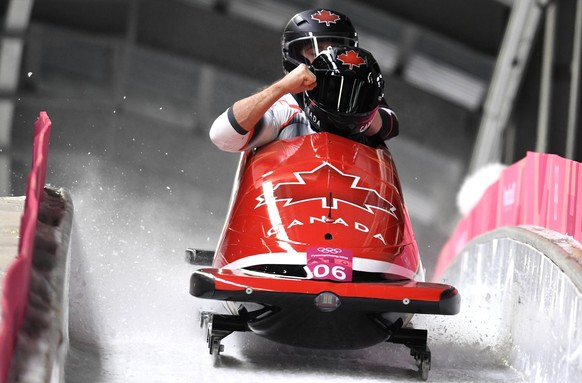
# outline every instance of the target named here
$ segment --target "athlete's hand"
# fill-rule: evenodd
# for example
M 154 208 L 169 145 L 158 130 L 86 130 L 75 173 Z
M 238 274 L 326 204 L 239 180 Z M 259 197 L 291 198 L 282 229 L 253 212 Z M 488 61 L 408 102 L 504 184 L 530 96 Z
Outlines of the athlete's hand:
M 309 90 L 311 90 L 316 87 L 316 77 L 309 69 L 305 64 L 300 64 L 292 71 L 287 74 L 281 81 L 287 93 L 297 94 Z

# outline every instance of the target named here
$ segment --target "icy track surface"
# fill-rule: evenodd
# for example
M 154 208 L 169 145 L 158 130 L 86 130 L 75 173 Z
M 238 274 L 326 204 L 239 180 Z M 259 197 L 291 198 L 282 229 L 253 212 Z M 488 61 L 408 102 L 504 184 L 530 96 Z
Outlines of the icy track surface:
M 186 247 L 213 248 L 222 225 L 228 191 L 220 193 L 170 177 L 146 178 L 143 174 L 135 175 L 102 160 L 94 160 L 82 165 L 82 172 L 69 174 L 75 180 L 70 190 L 76 208 L 71 248 L 70 327 L 71 346 L 66 368 L 67 383 L 92 382 L 122 383 L 163 382 L 321 382 L 344 382 L 348 381 L 381 382 L 421 381 L 416 366 L 406 346 L 385 343 L 365 350 L 334 352 L 293 348 L 270 342 L 249 333 L 231 335 L 225 339 L 221 365 L 214 368 L 198 321 L 200 309 L 222 310 L 220 304 L 194 298 L 188 292 L 190 276 L 195 267 L 186 263 L 183 254 Z M 454 316 L 416 316 L 413 322 L 417 327 L 429 329 L 429 345 L 432 351 L 432 369 L 429 375 L 430 382 L 514 382 L 523 380 L 488 346 L 486 330 L 469 318 L 487 317 L 489 309 L 485 303 L 472 304 L 461 291 L 463 298 L 461 314 Z M 234 169 L 234 160 L 224 166 Z M 212 163 L 213 158 L 205 158 L 205 164 Z

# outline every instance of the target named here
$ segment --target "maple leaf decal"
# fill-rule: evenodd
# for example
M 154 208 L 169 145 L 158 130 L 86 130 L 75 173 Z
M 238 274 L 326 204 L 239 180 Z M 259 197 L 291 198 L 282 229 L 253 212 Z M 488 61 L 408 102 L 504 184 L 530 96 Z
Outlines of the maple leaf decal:
M 350 50 L 350 51 L 341 54 L 337 57 L 343 64 L 344 65 L 349 65 L 349 70 L 353 70 L 353 66 L 360 67 L 360 65 L 366 64 L 366 61 L 355 52 L 354 50 Z
M 376 190 L 360 186 L 360 177 L 344 173 L 329 163 L 324 162 L 313 170 L 293 173 L 295 180 L 290 182 L 282 182 L 276 185 L 272 185 L 268 193 L 262 194 L 256 198 L 258 202 L 255 209 L 272 201 L 279 202 L 285 202 L 283 207 L 313 201 L 320 201 L 323 209 L 337 209 L 340 203 L 349 205 L 363 210 L 374 215 L 374 210 L 379 210 L 387 213 L 398 219 L 395 213 L 396 209 L 390 201 L 382 197 Z M 331 191 L 333 198 L 329 197 Z M 322 188 L 321 184 L 328 187 Z
M 328 28 L 332 22 L 334 25 L 337 21 L 341 19 L 341 17 L 327 10 L 321 10 L 311 15 L 312 19 L 317 21 L 320 23 L 325 23 Z

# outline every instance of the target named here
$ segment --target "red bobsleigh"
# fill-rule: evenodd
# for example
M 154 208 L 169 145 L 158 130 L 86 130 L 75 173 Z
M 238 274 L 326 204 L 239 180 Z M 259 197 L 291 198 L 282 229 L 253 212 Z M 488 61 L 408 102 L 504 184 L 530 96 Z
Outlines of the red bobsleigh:
M 190 283 L 190 292 L 194 297 L 226 301 L 230 314 L 202 313 L 202 322 L 207 329 L 210 353 L 217 359 L 223 348 L 221 340 L 234 331 L 248 331 L 277 342 L 302 347 L 328 349 L 355 349 L 368 347 L 386 341 L 408 345 L 417 362 L 423 379 L 427 379 L 430 366 L 430 351 L 427 345 L 427 331 L 406 327 L 414 313 L 453 315 L 460 311 L 460 294 L 450 285 L 424 282 L 424 273 L 392 157 L 387 147 L 372 148 L 333 134 L 319 133 L 270 143 L 261 148 L 242 154 L 227 219 L 216 251 L 210 254 L 189 249 L 187 255 L 191 263 L 212 266 L 194 271 Z

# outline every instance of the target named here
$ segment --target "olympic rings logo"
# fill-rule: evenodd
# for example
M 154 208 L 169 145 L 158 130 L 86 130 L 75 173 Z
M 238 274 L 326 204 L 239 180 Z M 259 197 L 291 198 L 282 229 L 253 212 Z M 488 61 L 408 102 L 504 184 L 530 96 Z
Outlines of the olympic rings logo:
M 342 249 L 338 248 L 326 247 L 318 247 L 317 250 L 319 253 L 326 254 L 334 254 L 334 255 L 342 253 Z

